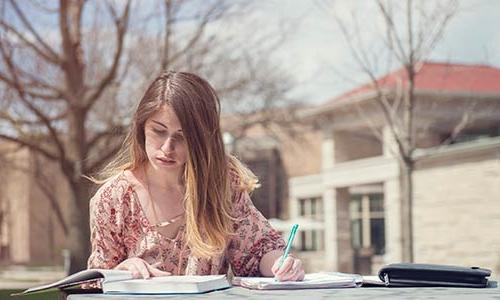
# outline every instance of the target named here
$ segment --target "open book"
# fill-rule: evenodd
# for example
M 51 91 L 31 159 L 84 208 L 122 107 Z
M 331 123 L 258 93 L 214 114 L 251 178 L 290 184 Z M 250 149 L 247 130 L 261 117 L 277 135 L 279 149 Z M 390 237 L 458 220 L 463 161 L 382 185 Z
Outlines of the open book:
M 120 270 L 90 269 L 76 273 L 56 282 L 42 286 L 34 287 L 26 290 L 21 294 L 26 294 L 53 288 L 57 288 L 61 289 L 90 281 L 99 280 L 101 284 L 103 293 L 134 294 L 163 294 L 186 293 L 202 293 L 227 288 L 231 286 L 226 275 L 203 275 L 175 276 L 153 277 L 149 279 L 133 279 L 131 272 Z
M 263 289 L 267 290 L 276 289 L 307 289 L 330 288 L 346 288 L 357 287 L 361 285 L 363 281 L 362 275 L 333 272 L 323 272 L 319 273 L 310 273 L 306 274 L 303 281 L 277 281 L 273 278 L 255 277 L 235 277 L 232 284 L 251 289 Z

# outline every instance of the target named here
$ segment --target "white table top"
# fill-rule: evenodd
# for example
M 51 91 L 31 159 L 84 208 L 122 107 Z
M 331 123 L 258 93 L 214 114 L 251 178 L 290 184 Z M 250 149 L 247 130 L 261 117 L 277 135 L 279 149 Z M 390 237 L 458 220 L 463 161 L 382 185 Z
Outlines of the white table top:
M 286 300 L 303 299 L 311 300 L 316 299 L 353 299 L 357 300 L 370 299 L 475 299 L 500 299 L 500 289 L 495 281 L 490 281 L 488 288 L 449 288 L 441 287 L 407 288 L 364 287 L 358 288 L 328 289 L 292 290 L 277 290 L 271 291 L 255 290 L 251 290 L 239 287 L 233 287 L 228 289 L 201 294 L 151 295 L 144 296 L 136 295 L 116 295 L 94 294 L 75 294 L 67 296 L 67 300 L 117 299 L 131 300 L 148 298 L 151 299 L 257 299 L 257 298 L 269 300 L 278 299 Z

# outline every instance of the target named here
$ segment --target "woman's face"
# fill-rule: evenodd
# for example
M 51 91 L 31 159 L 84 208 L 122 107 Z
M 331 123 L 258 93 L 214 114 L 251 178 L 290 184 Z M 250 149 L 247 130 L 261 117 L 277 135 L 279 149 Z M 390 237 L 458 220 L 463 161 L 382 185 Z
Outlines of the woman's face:
M 163 172 L 171 172 L 178 173 L 182 168 L 186 162 L 187 158 L 187 146 L 180 123 L 173 109 L 168 105 L 164 105 L 145 122 L 145 149 L 150 164 L 153 169 Z

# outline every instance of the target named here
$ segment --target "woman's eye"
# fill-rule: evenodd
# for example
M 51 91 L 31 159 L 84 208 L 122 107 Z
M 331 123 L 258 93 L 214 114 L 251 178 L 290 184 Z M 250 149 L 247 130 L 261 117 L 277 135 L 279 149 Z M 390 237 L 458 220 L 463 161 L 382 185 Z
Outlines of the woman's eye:
M 161 135 L 166 134 L 166 131 L 162 129 L 152 128 L 152 131 L 156 134 Z

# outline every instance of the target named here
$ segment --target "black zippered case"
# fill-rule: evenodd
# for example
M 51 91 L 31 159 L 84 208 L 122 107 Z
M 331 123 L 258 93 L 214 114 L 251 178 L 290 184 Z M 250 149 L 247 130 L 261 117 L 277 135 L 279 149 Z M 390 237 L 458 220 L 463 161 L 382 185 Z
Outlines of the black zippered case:
M 420 287 L 424 286 L 463 287 L 483 288 L 487 286 L 488 282 L 488 278 L 491 274 L 491 270 L 477 267 L 464 267 L 447 265 L 427 264 L 397 263 L 387 265 L 380 269 L 378 276 L 384 282 L 386 286 L 393 287 Z

